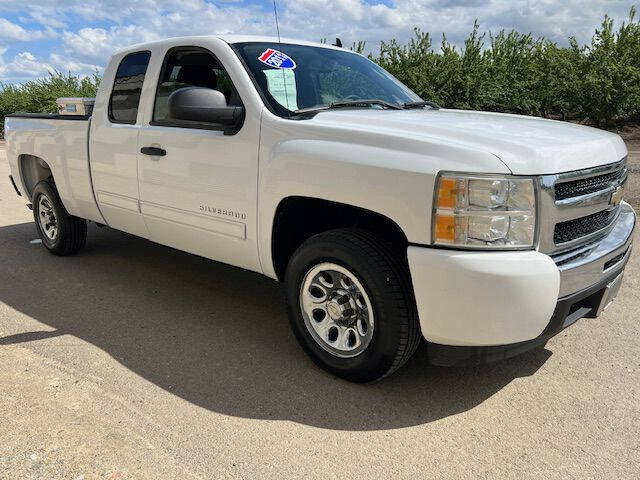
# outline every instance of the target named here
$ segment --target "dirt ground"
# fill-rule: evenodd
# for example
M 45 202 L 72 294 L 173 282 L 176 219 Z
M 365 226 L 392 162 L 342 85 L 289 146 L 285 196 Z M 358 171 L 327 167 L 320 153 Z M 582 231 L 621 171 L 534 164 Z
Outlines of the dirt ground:
M 628 150 L 629 150 L 628 167 L 630 174 L 625 197 L 628 202 L 631 203 L 636 210 L 640 207 L 640 138 L 626 141 Z
M 541 348 L 511 360 L 475 368 L 446 369 L 428 366 L 424 347 L 398 374 L 371 385 L 352 385 L 327 375 L 314 366 L 297 345 L 287 323 L 281 286 L 256 274 L 202 259 L 106 228 L 90 227 L 87 248 L 76 257 L 53 257 L 37 242 L 31 214 L 6 180 L 9 173 L 4 152 L 0 149 L 0 236 L 0 479 L 253 479 L 348 478 L 519 479 L 638 479 L 640 475 L 640 257 L 636 248 L 628 266 L 619 297 L 599 319 L 583 319 Z M 640 141 L 629 142 L 631 182 L 627 197 L 640 207 Z

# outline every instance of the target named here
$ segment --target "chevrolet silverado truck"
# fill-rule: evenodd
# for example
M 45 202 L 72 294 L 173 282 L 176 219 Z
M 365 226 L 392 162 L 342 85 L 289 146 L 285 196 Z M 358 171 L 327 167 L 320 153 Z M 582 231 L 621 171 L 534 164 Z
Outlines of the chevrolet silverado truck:
M 187 252 L 257 272 L 284 283 L 291 326 L 304 351 L 323 369 L 353 382 L 381 379 L 406 363 L 424 337 L 429 360 L 436 365 L 469 365 L 507 358 L 538 346 L 582 317 L 597 317 L 616 295 L 631 251 L 636 212 L 621 199 L 627 176 L 625 145 L 618 135 L 585 126 L 518 115 L 445 109 L 424 100 L 376 64 L 354 52 L 328 45 L 260 37 L 205 36 L 177 38 L 138 45 L 116 52 L 106 68 L 95 101 L 64 99 L 60 114 L 16 113 L 6 118 L 5 131 L 12 183 L 31 208 L 42 244 L 54 255 L 72 255 L 84 247 L 89 220 Z

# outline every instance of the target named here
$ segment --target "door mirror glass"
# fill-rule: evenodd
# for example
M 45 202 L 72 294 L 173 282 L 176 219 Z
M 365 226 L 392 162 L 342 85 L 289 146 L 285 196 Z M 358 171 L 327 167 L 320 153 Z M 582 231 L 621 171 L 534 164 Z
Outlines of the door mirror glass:
M 242 119 L 243 111 L 243 107 L 239 106 L 228 106 L 225 96 L 221 91 L 203 87 L 186 87 L 175 91 L 168 97 L 168 107 L 170 118 L 177 120 L 215 124 L 225 126 L 236 126 Z

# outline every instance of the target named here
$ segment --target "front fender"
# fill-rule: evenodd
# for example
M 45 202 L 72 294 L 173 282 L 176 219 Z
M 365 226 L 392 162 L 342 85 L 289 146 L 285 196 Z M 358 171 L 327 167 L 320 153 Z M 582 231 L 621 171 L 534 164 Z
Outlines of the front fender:
M 322 118 L 301 121 L 282 119 L 263 110 L 259 160 L 258 196 L 260 209 L 258 219 L 259 251 L 264 273 L 275 278 L 271 246 L 273 224 L 278 205 L 283 199 L 293 196 L 311 197 L 366 209 L 387 217 L 400 227 L 410 243 L 429 245 L 431 241 L 431 213 L 435 178 L 439 171 L 472 171 L 496 173 L 510 173 L 505 165 L 492 153 L 479 151 L 466 145 L 426 135 L 384 129 L 384 125 L 363 124 L 358 126 L 337 121 L 322 121 Z
M 277 144 L 261 167 L 259 182 L 260 213 L 259 226 L 260 249 L 264 273 L 275 278 L 271 253 L 271 238 L 275 214 L 278 206 L 284 198 L 292 196 L 309 197 L 341 203 L 373 211 L 389 218 L 401 228 L 410 242 L 426 244 L 430 242 L 430 216 L 433 186 L 435 175 L 418 172 L 408 167 L 420 160 L 416 154 L 400 154 L 378 147 L 364 146 L 350 147 L 338 142 L 319 140 L 290 140 Z M 393 164 L 388 160 L 395 156 Z

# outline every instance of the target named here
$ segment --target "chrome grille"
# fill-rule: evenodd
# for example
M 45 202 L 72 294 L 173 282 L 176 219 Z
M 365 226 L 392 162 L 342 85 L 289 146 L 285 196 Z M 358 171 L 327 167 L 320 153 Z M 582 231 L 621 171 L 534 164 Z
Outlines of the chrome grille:
M 572 241 L 606 228 L 614 220 L 617 209 L 611 210 L 606 210 L 580 218 L 563 222 L 556 224 L 554 234 L 554 243 L 558 245 Z
M 618 180 L 623 172 L 621 171 L 617 171 L 593 177 L 566 182 L 555 185 L 555 200 L 562 200 L 600 191 L 606 188 Z
M 607 234 L 614 225 L 620 211 L 620 206 L 613 199 L 613 194 L 623 187 L 627 179 L 626 158 L 615 163 L 584 170 L 565 173 L 557 175 L 548 175 L 540 178 L 540 221 L 538 247 L 540 251 L 555 256 L 562 254 L 563 258 L 568 254 L 596 241 Z

